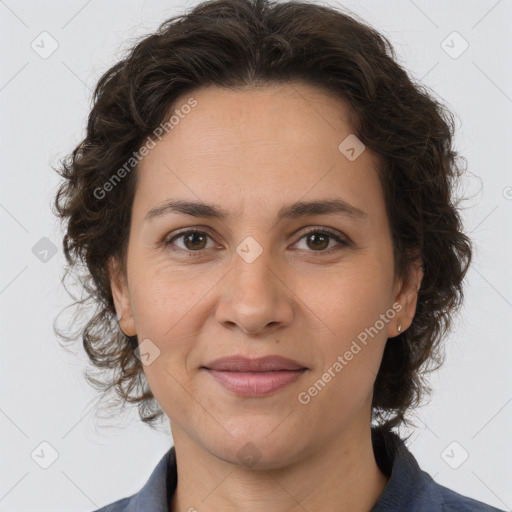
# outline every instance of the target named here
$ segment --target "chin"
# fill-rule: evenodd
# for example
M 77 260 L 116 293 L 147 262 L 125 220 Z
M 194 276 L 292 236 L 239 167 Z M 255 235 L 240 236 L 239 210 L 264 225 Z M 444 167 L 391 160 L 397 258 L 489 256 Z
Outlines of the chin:
M 301 444 L 297 442 L 297 431 L 295 430 L 292 437 L 290 430 L 274 431 L 270 429 L 255 428 L 251 426 L 246 429 L 238 424 L 237 435 L 232 437 L 225 435 L 222 440 L 214 441 L 209 451 L 218 458 L 228 463 L 253 469 L 276 469 L 287 466 L 300 458 L 300 454 L 303 448 Z

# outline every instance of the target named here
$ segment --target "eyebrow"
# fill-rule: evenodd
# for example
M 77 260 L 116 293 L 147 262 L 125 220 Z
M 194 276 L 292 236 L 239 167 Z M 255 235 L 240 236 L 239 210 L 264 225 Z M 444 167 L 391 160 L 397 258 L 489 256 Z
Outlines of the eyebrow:
M 277 220 L 294 219 L 316 215 L 333 215 L 346 216 L 359 221 L 367 220 L 368 214 L 362 210 L 350 204 L 341 198 L 329 200 L 319 200 L 306 202 L 301 201 L 288 205 L 282 207 L 277 214 Z M 215 204 L 194 201 L 176 200 L 168 200 L 163 204 L 153 208 L 145 215 L 145 221 L 149 221 L 158 217 L 171 213 L 178 213 L 195 217 L 224 220 L 230 216 L 230 212 Z

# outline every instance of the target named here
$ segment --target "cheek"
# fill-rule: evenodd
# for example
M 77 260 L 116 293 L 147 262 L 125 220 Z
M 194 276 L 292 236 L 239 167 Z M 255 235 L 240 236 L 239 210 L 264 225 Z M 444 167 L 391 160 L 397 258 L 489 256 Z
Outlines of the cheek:
M 166 373 L 166 369 L 182 381 L 186 374 L 197 361 L 193 361 L 188 356 L 197 344 L 205 325 L 205 319 L 212 310 L 209 300 L 220 277 L 216 273 L 182 272 L 178 267 L 170 268 L 157 263 L 146 262 L 144 269 L 132 277 L 131 286 L 131 299 L 139 341 L 149 339 L 158 347 L 160 354 L 154 365 L 146 368 L 150 379 L 157 380 L 172 378 Z
M 321 334 L 315 334 L 315 344 L 321 352 L 322 366 L 315 374 L 314 378 L 320 378 L 319 386 L 326 384 L 324 399 L 349 404 L 361 400 L 371 388 L 379 368 L 388 333 L 388 326 L 394 321 L 395 311 L 389 306 L 389 280 L 385 270 L 374 262 L 367 261 L 359 268 L 351 267 L 350 271 L 341 269 L 331 278 L 328 286 L 324 285 L 317 287 L 322 293 L 308 294 L 308 302 L 321 320 Z
M 337 336 L 328 335 L 316 340 L 316 347 L 322 351 L 322 366 L 314 372 L 299 391 L 301 395 L 297 396 L 299 409 L 309 422 L 313 421 L 318 429 L 336 432 L 340 422 L 347 423 L 354 417 L 372 393 L 375 380 L 381 361 L 386 339 L 385 330 L 373 331 L 375 319 L 370 323 L 366 323 L 366 319 L 373 316 L 366 313 L 354 313 L 351 317 L 338 316 L 338 323 L 332 322 L 336 329 Z
M 315 315 L 322 330 L 329 334 L 333 341 L 336 349 L 341 349 L 366 329 L 371 327 L 390 306 L 389 301 L 391 289 L 391 279 L 388 269 L 379 264 L 374 258 L 364 258 L 354 264 L 338 267 L 313 282 L 297 282 L 297 295 L 302 298 L 308 307 Z M 386 331 L 380 325 L 380 338 L 386 338 Z
M 182 320 L 191 314 L 196 307 L 199 300 L 212 286 L 211 279 L 195 279 L 189 274 L 180 273 L 179 269 L 164 268 L 160 265 L 147 262 L 140 266 L 145 269 L 136 273 L 132 278 L 131 293 L 131 300 L 138 331 L 145 337 L 153 338 L 160 343 L 165 345 L 168 339 L 173 337 L 176 331 L 181 329 Z

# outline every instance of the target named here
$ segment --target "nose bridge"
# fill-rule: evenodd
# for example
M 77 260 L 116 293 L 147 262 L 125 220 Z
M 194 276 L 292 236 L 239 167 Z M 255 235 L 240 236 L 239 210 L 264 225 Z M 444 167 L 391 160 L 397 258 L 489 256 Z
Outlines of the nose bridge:
M 273 257 L 271 249 L 260 244 L 252 237 L 247 237 L 236 249 L 237 255 L 234 259 L 233 278 L 241 285 L 237 288 L 237 292 L 243 291 L 242 295 L 247 297 L 256 296 L 263 291 L 273 294 L 271 287 L 275 287 L 275 283 L 270 283 L 276 278 L 270 269 L 276 265 L 275 257 Z
M 291 321 L 292 309 L 286 287 L 282 283 L 277 270 L 280 266 L 274 257 L 270 249 L 263 246 L 251 237 L 247 237 L 237 247 L 232 270 L 229 274 L 229 280 L 223 289 L 219 305 L 217 309 L 217 320 L 222 323 L 235 324 L 245 332 L 257 333 L 270 324 L 275 325 Z

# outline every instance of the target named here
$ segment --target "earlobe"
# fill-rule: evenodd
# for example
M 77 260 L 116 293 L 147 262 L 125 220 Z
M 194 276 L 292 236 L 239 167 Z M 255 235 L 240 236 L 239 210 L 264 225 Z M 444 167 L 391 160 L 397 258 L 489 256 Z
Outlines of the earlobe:
M 400 304 L 402 308 L 397 316 L 395 328 L 396 332 L 395 336 L 407 329 L 412 323 L 416 310 L 418 294 L 424 274 L 421 259 L 417 258 L 412 266 L 409 279 L 407 283 L 403 283 L 396 297 L 394 302 Z
M 136 331 L 132 311 L 131 303 L 127 284 L 126 277 L 120 269 L 118 261 L 114 257 L 110 257 L 108 264 L 108 270 L 112 294 L 120 328 L 126 336 L 136 336 Z

